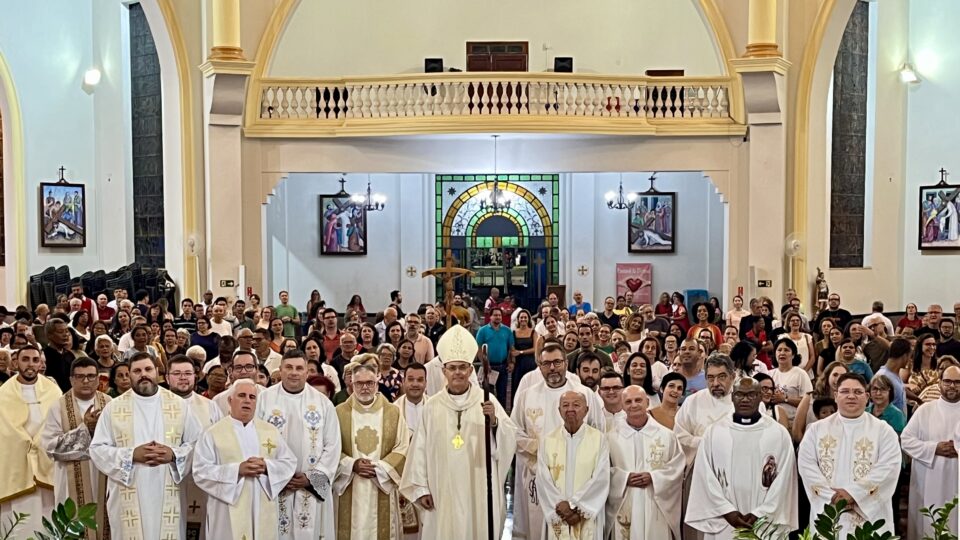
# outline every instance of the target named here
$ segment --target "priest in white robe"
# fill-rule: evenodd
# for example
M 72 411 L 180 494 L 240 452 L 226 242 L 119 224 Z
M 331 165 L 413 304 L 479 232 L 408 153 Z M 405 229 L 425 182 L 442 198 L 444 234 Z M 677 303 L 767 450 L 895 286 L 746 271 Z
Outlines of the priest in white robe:
M 581 392 L 567 391 L 561 397 L 558 410 L 563 418 L 563 426 L 545 434 L 540 444 L 536 473 L 539 481 L 537 488 L 544 521 L 540 538 L 544 540 L 604 540 L 605 509 L 610 489 L 610 459 L 606 436 L 603 431 L 592 427 L 584 422 L 588 412 L 587 400 Z
M 690 496 L 690 484 L 693 478 L 694 462 L 704 433 L 711 425 L 733 413 L 733 404 L 730 397 L 730 393 L 734 379 L 734 370 L 732 360 L 726 355 L 714 354 L 705 361 L 705 375 L 707 386 L 705 390 L 694 393 L 685 399 L 676 415 L 674 431 L 686 457 L 686 466 L 683 499 L 683 511 L 685 516 L 688 509 L 688 500 Z M 683 535 L 686 540 L 703 538 L 702 532 L 683 523 Z
M 157 540 L 171 538 L 185 539 L 185 521 L 180 518 L 185 512 L 183 505 L 184 490 L 183 479 L 189 474 L 193 447 L 202 430 L 186 403 L 173 393 L 157 386 L 157 371 L 152 357 L 147 353 L 137 353 L 129 361 L 132 388 L 106 405 L 97 426 L 90 448 L 90 457 L 97 469 L 107 476 L 107 511 L 110 522 L 111 536 L 114 540 Z
M 426 366 L 412 362 L 405 370 L 402 385 L 402 395 L 394 402 L 407 428 L 408 434 L 408 443 L 419 427 L 420 421 L 427 398 L 425 393 L 427 372 Z M 416 506 L 401 495 L 399 499 L 404 540 L 419 540 L 421 536 L 421 522 Z M 437 376 L 443 377 L 442 372 Z
M 457 324 L 446 331 L 437 343 L 447 386 L 427 401 L 409 448 L 400 487 L 401 495 L 418 505 L 423 526 L 422 537 L 428 539 L 483 540 L 489 537 L 487 522 L 485 449 L 486 443 L 485 417 L 489 418 L 492 427 L 490 440 L 494 539 L 501 536 L 506 515 L 506 503 L 503 485 L 516 449 L 515 426 L 493 395 L 484 402 L 484 390 L 469 382 L 478 348 L 473 336 Z
M 223 416 L 221 409 L 211 400 L 196 393 L 195 389 L 197 372 L 196 365 L 187 355 L 175 355 L 167 360 L 166 380 L 170 391 L 182 398 L 188 403 L 190 410 L 202 428 L 206 429 L 219 421 Z M 207 514 L 206 510 L 207 494 L 197 486 L 191 474 L 187 479 L 184 492 L 185 496 L 183 507 L 188 510 L 184 517 L 187 522 L 187 529 L 190 534 L 195 535 L 200 540 L 206 540 L 206 530 L 203 525 Z M 225 391 L 221 393 L 229 397 L 229 392 Z
M 597 394 L 603 403 L 603 410 L 607 431 L 610 432 L 616 425 L 618 419 L 624 418 L 626 414 L 623 409 L 623 396 L 624 384 L 623 377 L 614 371 L 608 370 L 601 375 L 598 385 Z M 649 396 L 647 401 L 649 409 Z
M 647 539 L 680 540 L 681 499 L 685 458 L 673 431 L 657 423 L 648 413 L 649 399 L 641 386 L 630 386 L 622 391 L 623 416 L 617 418 L 612 428 L 608 428 L 607 437 L 611 462 L 611 487 L 606 509 L 606 527 L 613 540 L 643 540 Z
M 106 518 L 106 477 L 96 469 L 89 456 L 89 447 L 100 415 L 111 398 L 98 390 L 98 364 L 89 358 L 82 357 L 73 361 L 70 368 L 71 390 L 64 394 L 50 410 L 47 416 L 41 436 L 43 449 L 54 464 L 54 488 L 55 502 L 59 504 L 70 498 L 80 507 L 90 503 L 97 503 L 96 530 L 88 530 L 86 536 L 90 540 L 109 537 Z
M 296 471 L 297 459 L 275 427 L 255 417 L 258 386 L 251 381 L 244 380 L 236 382 L 229 392 L 228 401 L 232 413 L 206 430 L 196 445 L 193 460 L 193 477 L 196 485 L 208 495 L 205 524 L 206 538 L 215 539 L 275 540 L 278 536 L 278 510 L 277 497 Z
M 336 534 L 333 499 L 331 488 L 341 455 L 341 438 L 339 422 L 332 401 L 306 383 L 307 375 L 306 360 L 299 350 L 291 350 L 285 354 L 280 366 L 281 382 L 260 393 L 258 399 L 257 416 L 277 428 L 298 459 L 297 471 L 279 497 L 279 538 L 297 540 L 333 540 Z
M 21 525 L 23 531 L 43 530 L 42 519 L 49 516 L 54 508 L 53 465 L 50 459 L 42 449 L 41 433 L 48 411 L 56 407 L 62 392 L 56 383 L 40 374 L 41 352 L 36 346 L 28 345 L 20 349 L 16 356 L 17 376 L 6 381 L 0 388 L 0 453 L 4 460 L 3 474 L 0 474 L 0 516 L 11 516 L 13 512 L 30 514 Z
M 901 464 L 901 449 L 897 435 L 887 423 L 864 412 L 867 401 L 867 383 L 859 374 L 847 373 L 839 378 L 836 398 L 838 412 L 809 426 L 800 444 L 797 461 L 800 475 L 811 506 L 810 525 L 827 504 L 834 504 L 842 498 L 851 510 L 840 517 L 840 538 L 844 538 L 863 522 L 885 520 L 881 532 L 894 532 L 894 517 L 891 500 L 895 490 Z
M 587 424 L 603 432 L 607 431 L 602 402 L 597 394 L 579 383 L 579 378 L 575 382 L 567 379 L 567 358 L 559 343 L 548 342 L 541 351 L 538 370 L 541 374 L 542 380 L 516 395 L 511 417 L 517 428 L 517 462 L 515 484 L 514 527 L 513 538 L 537 540 L 543 529 L 543 515 L 540 508 L 536 474 L 540 442 L 545 435 L 554 431 L 564 424 L 559 410 L 560 397 L 566 392 L 575 391 L 584 396 L 588 409 L 586 420 Z
M 933 535 L 930 519 L 920 514 L 920 509 L 932 506 L 941 507 L 958 495 L 958 455 L 955 444 L 958 438 L 957 430 L 960 425 L 960 368 L 951 365 L 940 376 L 940 399 L 922 405 L 916 410 L 900 436 L 903 452 L 912 458 L 910 480 L 907 540 L 918 540 Z M 957 511 L 953 510 L 951 517 L 951 530 L 958 531 Z
M 697 455 L 686 519 L 687 524 L 704 533 L 704 538 L 710 540 L 733 540 L 737 528 L 750 528 L 762 517 L 783 536 L 797 528 L 797 485 L 796 464 L 791 436 L 783 426 L 768 416 L 760 413 L 761 394 L 760 385 L 752 378 L 744 377 L 737 382 L 732 393 L 734 414 L 711 425 L 704 434 Z
M 359 364 L 352 371 L 354 394 L 336 408 L 342 435 L 342 453 L 333 491 L 337 497 L 337 540 L 400 540 L 402 533 L 398 488 L 404 466 L 408 443 L 408 431 L 397 406 L 388 402 L 378 391 L 379 361 L 376 354 L 364 354 L 353 360 Z

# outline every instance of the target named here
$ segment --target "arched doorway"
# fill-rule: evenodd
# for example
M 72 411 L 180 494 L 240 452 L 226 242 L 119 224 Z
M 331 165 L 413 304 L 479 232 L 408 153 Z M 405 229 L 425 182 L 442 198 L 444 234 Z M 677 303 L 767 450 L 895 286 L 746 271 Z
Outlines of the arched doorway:
M 436 257 L 438 266 L 443 264 L 443 256 L 449 248 L 459 264 L 476 272 L 475 276 L 461 285 L 476 296 L 485 297 L 493 287 L 499 288 L 504 295 L 513 295 L 518 306 L 533 307 L 545 295 L 547 285 L 559 282 L 559 174 L 512 174 L 508 175 L 436 175 L 437 221 Z M 494 188 L 495 183 L 512 198 L 510 207 L 495 210 L 485 203 Z

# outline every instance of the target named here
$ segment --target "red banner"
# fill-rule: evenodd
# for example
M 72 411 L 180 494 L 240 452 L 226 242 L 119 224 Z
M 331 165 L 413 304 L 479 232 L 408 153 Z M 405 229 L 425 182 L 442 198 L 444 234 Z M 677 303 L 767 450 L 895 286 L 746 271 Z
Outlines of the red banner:
M 629 291 L 633 292 L 634 304 L 652 304 L 652 263 L 618 263 L 616 266 L 616 292 L 617 296 L 622 296 Z

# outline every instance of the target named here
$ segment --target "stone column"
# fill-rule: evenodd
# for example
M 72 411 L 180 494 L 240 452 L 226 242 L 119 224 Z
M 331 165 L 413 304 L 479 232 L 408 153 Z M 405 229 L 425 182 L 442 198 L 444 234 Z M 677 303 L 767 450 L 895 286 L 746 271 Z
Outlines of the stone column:
M 751 58 L 777 57 L 781 56 L 777 39 L 778 0 L 749 0 L 748 23 L 748 43 L 744 57 Z

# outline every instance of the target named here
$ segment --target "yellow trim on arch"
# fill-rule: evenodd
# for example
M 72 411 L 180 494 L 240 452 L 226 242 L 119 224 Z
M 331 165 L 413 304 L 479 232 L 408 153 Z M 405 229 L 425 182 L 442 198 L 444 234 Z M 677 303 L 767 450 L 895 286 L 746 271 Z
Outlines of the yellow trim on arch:
M 452 236 L 452 224 L 461 207 L 469 200 L 483 191 L 489 191 L 493 189 L 494 181 L 481 181 L 462 192 L 450 205 L 442 223 L 441 231 L 441 238 L 448 239 Z M 553 221 L 550 213 L 539 199 L 524 187 L 516 183 L 504 182 L 505 186 L 503 189 L 513 192 L 527 200 L 536 211 L 543 225 L 543 236 L 547 238 L 549 248 L 553 232 Z M 441 246 L 445 249 L 450 246 Z
M 26 241 L 27 228 L 25 195 L 25 175 L 22 114 L 11 71 L 0 50 L 0 80 L 3 84 L 8 108 L 6 120 L 9 132 L 5 133 L 5 139 L 9 141 L 10 155 L 3 158 L 11 162 L 12 178 L 4 179 L 13 183 L 13 202 L 6 207 L 19 209 L 10 220 L 18 220 L 17 232 L 14 238 L 15 255 L 7 253 L 6 270 L 11 271 L 11 259 L 15 260 L 13 271 L 16 281 L 13 292 L 13 298 L 19 299 L 15 303 L 27 303 L 26 292 L 26 284 L 28 277 L 28 268 Z
M 245 116 L 248 125 L 259 116 L 260 96 L 260 82 L 263 78 L 272 59 L 278 42 L 293 12 L 301 0 L 281 0 L 274 10 L 259 42 L 254 60 L 254 67 L 250 80 L 247 85 L 245 101 L 246 105 Z
M 738 57 L 733 40 L 725 20 L 715 0 L 699 0 L 699 5 L 702 13 L 706 20 L 715 40 L 715 44 L 719 48 L 723 61 L 724 75 L 731 75 L 737 73 L 731 62 Z M 745 123 L 745 112 L 742 80 L 738 77 L 734 77 L 732 82 L 730 100 L 730 116 L 739 124 Z
M 196 225 L 196 192 L 194 135 L 193 114 L 193 99 L 191 75 L 192 66 L 190 62 L 184 37 L 175 12 L 170 0 L 158 0 L 158 5 L 162 13 L 173 48 L 176 62 L 179 85 L 180 103 L 182 183 L 183 219 L 184 239 L 169 239 L 169 241 L 179 241 L 184 250 L 183 287 L 182 295 L 196 297 L 199 291 L 196 268 L 199 263 L 196 256 L 190 254 L 187 248 L 186 238 L 193 234 L 197 234 Z

